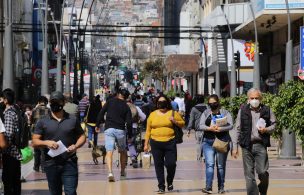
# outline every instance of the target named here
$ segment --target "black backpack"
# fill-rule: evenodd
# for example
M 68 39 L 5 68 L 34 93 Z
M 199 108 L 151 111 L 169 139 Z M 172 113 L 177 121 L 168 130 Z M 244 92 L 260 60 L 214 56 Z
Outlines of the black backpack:
M 30 126 L 29 126 L 27 121 L 27 117 L 25 114 L 19 107 L 15 106 L 14 105 L 14 109 L 11 109 L 12 111 L 16 113 L 18 121 L 17 122 L 18 126 L 17 127 L 17 131 L 16 131 L 14 144 L 20 149 L 22 149 L 28 146 L 31 135 L 31 131 Z

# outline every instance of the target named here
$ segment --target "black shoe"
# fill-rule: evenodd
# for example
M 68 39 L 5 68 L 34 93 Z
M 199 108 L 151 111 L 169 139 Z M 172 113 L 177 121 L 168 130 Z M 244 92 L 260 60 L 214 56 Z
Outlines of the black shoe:
M 39 172 L 39 167 L 33 167 L 33 169 L 35 172 Z
M 92 147 L 90 143 L 88 144 L 88 148 L 91 148 Z
M 159 191 L 158 189 L 157 194 L 164 194 L 165 193 L 165 189 L 161 188 L 159 188 Z
M 133 168 L 138 168 L 138 165 L 137 160 L 132 160 L 132 164 Z
M 168 191 L 173 191 L 173 189 L 174 189 L 172 184 L 167 186 L 169 187 L 168 188 L 167 187 Z
M 227 191 L 223 190 L 225 189 L 223 188 L 218 190 L 218 194 L 223 194 Z
M 212 188 L 203 188 L 202 191 L 203 193 L 212 194 L 213 192 L 212 193 Z

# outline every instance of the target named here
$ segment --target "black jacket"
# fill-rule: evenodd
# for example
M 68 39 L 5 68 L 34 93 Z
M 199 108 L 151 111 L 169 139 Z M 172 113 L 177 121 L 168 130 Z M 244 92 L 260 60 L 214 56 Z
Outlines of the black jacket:
M 250 148 L 252 145 L 251 141 L 252 125 L 252 117 L 249 103 L 241 108 L 240 132 L 240 136 L 239 143 L 241 147 L 246 148 Z M 260 118 L 263 118 L 266 122 L 266 127 L 268 127 L 271 125 L 270 116 L 270 108 L 264 105 L 261 105 L 260 116 Z M 264 133 L 265 134 L 260 134 L 264 146 L 266 147 L 270 147 L 270 134 Z

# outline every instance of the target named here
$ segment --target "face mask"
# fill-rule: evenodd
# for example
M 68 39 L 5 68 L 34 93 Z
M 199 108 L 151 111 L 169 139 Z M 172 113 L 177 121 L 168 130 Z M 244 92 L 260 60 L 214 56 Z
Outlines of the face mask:
M 6 106 L 4 102 L 1 102 L 0 105 L 0 109 L 5 109 Z
M 53 103 L 49 106 L 51 107 L 51 111 L 55 113 L 60 112 L 62 109 L 63 111 L 63 106 L 57 103 Z
M 249 102 L 252 107 L 254 108 L 258 108 L 260 104 L 260 101 L 256 99 L 252 99 L 254 100 L 250 100 L 250 102 Z
M 167 108 L 167 102 L 165 101 L 159 101 L 158 103 L 158 107 L 159 109 L 163 109 Z
M 216 110 L 219 106 L 220 105 L 216 102 L 214 103 L 209 103 L 209 108 L 210 106 L 211 110 Z

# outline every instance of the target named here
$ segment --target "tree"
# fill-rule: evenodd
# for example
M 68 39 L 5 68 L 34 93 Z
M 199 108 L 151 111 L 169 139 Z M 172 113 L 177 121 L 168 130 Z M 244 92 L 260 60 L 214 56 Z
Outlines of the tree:
M 149 76 L 156 80 L 163 81 L 164 76 L 164 71 L 165 67 L 161 59 L 157 59 L 154 61 L 150 60 L 145 63 L 141 73 L 143 74 L 141 75 L 145 78 Z

